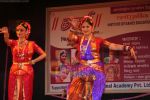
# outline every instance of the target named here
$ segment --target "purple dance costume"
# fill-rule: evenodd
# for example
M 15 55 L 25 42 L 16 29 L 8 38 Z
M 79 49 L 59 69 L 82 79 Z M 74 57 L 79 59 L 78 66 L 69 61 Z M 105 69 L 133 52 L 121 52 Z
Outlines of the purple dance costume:
M 83 35 L 80 39 L 80 37 L 76 38 L 79 39 L 75 42 L 78 43 L 77 49 L 79 52 L 79 60 L 80 64 L 78 66 L 74 66 L 77 67 L 77 71 L 74 76 L 72 82 L 69 84 L 67 92 L 67 100 L 101 100 L 101 98 L 105 88 L 105 84 L 106 80 L 104 72 L 103 64 L 100 60 L 100 50 L 99 52 L 101 45 L 102 45 L 104 40 L 100 38 L 97 38 L 93 36 L 91 36 L 91 38 L 87 40 L 86 40 Z

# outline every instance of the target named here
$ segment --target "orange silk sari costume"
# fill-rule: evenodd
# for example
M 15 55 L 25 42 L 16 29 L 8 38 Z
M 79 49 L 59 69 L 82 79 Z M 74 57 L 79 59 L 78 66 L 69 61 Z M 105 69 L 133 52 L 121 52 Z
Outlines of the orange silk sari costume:
M 36 51 L 38 54 L 42 54 L 44 52 L 35 42 L 31 41 L 24 41 L 26 42 L 24 46 L 22 47 L 20 47 L 18 41 L 16 40 L 9 40 L 8 46 L 12 47 L 11 48 L 13 59 L 13 63 L 10 69 L 9 77 L 8 90 L 8 100 L 32 100 L 33 84 L 34 72 L 33 68 L 31 64 L 29 64 L 29 61 L 32 60 L 32 56 Z

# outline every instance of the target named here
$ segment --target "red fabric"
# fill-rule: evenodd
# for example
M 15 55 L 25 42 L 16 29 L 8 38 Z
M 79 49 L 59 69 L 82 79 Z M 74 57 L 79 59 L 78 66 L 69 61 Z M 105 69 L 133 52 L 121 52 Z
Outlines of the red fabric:
M 96 44 L 97 48 L 96 47 L 96 52 L 100 52 L 99 51 L 104 42 L 104 39 L 97 37 L 92 37 L 92 40 L 91 41 Z M 77 50 L 80 51 L 80 45 L 81 37 L 78 37 L 78 44 L 77 42 L 78 45 L 76 47 Z
M 33 84 L 34 72 L 32 66 L 33 65 L 28 64 L 24 64 L 24 65 L 21 69 L 18 64 L 12 64 L 10 71 L 9 77 L 8 90 L 8 100 L 13 100 L 14 93 L 16 82 L 17 74 L 18 76 L 17 72 L 20 71 L 22 72 L 22 74 L 18 74 L 22 76 L 22 80 L 25 94 L 25 100 L 32 100 Z M 17 40 L 10 40 L 9 45 L 11 47 L 13 58 L 13 62 L 19 63 L 24 62 L 30 62 L 28 61 L 32 60 L 32 55 L 36 52 L 40 54 L 42 54 L 44 52 L 36 43 L 32 41 L 28 41 L 27 44 L 23 50 L 21 50 L 18 52 L 19 47 L 18 46 Z M 20 52 L 24 54 L 24 56 L 23 57 L 19 57 L 18 54 Z

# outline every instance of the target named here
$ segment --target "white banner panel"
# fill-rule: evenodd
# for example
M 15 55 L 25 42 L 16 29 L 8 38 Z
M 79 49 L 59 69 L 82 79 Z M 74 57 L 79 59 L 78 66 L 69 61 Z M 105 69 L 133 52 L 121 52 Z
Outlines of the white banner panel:
M 67 39 L 69 28 L 72 26 L 69 22 L 69 17 L 73 16 L 79 19 L 85 15 L 89 15 L 93 17 L 95 24 L 95 35 L 102 38 L 106 39 L 111 42 L 127 45 L 134 46 L 138 59 L 136 63 L 130 58 L 128 54 L 121 52 L 114 52 L 110 51 L 104 52 L 103 57 L 105 65 L 105 70 L 107 82 L 106 85 L 105 93 L 136 92 L 150 92 L 150 69 L 150 53 L 150 42 L 149 38 L 150 30 L 150 3 L 143 1 L 138 2 L 134 0 L 119 2 L 105 3 L 101 4 L 83 5 L 71 6 L 51 8 L 46 8 L 46 49 L 48 56 L 46 62 L 45 70 L 46 74 L 45 83 L 46 83 L 45 88 L 45 94 L 60 94 L 66 89 L 68 84 L 71 80 L 71 75 L 74 73 L 69 71 L 70 68 L 75 65 L 74 58 L 75 53 L 75 49 L 73 49 L 67 45 Z M 61 55 L 65 56 L 66 63 L 64 67 L 61 61 Z

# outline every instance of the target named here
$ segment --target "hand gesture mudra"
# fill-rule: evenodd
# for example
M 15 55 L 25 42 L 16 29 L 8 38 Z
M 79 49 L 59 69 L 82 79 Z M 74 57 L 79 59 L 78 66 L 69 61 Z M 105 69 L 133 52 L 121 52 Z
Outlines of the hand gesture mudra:
M 0 33 L 5 33 L 3 34 L 8 33 L 8 27 L 4 27 L 0 28 Z
M 136 63 L 137 61 L 137 56 L 136 56 L 134 48 L 131 48 L 130 51 L 131 56 L 135 61 Z
M 80 23 L 79 19 L 72 17 L 70 17 L 70 22 L 72 26 L 73 29 L 79 29 L 79 25 Z

